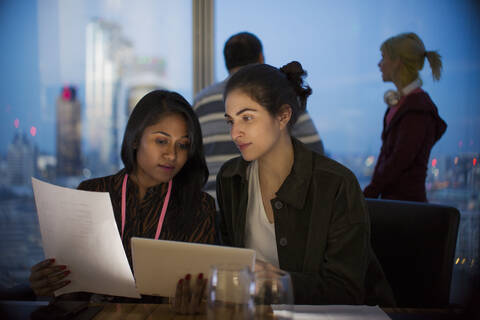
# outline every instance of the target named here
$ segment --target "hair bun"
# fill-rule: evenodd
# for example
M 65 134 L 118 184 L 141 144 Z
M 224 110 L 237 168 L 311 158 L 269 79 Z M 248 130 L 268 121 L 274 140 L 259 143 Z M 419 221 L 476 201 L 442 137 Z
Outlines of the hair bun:
M 280 71 L 285 74 L 287 78 L 291 84 L 296 93 L 300 103 L 301 111 L 305 111 L 307 98 L 312 94 L 312 90 L 309 86 L 305 84 L 303 79 L 307 76 L 307 72 L 303 68 L 301 64 L 297 61 L 293 61 L 281 67 Z

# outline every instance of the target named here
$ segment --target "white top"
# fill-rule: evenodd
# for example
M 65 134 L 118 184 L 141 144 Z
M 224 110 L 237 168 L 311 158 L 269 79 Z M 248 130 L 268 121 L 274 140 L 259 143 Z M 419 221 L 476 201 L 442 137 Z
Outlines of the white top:
M 262 199 L 258 171 L 258 163 L 256 160 L 251 162 L 247 170 L 248 182 L 248 202 L 246 216 L 245 241 L 246 247 L 256 250 L 256 258 L 267 262 L 279 268 L 279 265 L 274 224 L 268 221 Z

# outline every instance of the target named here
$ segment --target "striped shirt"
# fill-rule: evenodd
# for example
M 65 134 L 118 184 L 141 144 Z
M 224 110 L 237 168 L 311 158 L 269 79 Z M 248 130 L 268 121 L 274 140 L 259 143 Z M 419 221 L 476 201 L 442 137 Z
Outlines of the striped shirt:
M 203 90 L 195 96 L 194 106 L 194 110 L 199 118 L 202 131 L 205 155 L 209 173 L 208 181 L 204 189 L 208 193 L 216 199 L 216 176 L 222 165 L 229 160 L 240 155 L 239 151 L 231 139 L 230 134 L 230 128 L 226 122 L 224 117 L 225 111 L 223 94 L 228 78 L 223 81 L 208 87 Z M 304 112 L 299 117 L 296 123 L 293 127 L 291 133 L 313 151 L 323 155 L 324 151 L 322 141 L 312 120 L 308 113 Z
M 184 212 L 176 199 L 175 184 L 173 184 L 172 193 L 159 239 L 166 240 L 215 244 L 215 202 L 209 195 L 203 192 L 200 204 L 195 212 Z M 143 199 L 138 199 L 139 189 L 132 179 L 128 179 L 126 193 L 126 214 L 124 234 L 122 241 L 129 264 L 132 268 L 131 244 L 130 237 L 155 238 L 157 227 L 168 185 L 167 183 L 148 188 Z M 121 204 L 122 184 L 125 173 L 124 169 L 114 175 L 83 181 L 77 188 L 81 190 L 103 192 L 109 192 L 116 222 L 121 235 Z

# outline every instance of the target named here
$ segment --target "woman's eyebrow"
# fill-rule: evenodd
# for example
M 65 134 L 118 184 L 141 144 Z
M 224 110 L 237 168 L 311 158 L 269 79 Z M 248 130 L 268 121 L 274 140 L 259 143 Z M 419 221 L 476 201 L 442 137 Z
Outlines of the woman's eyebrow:
M 255 109 L 249 108 L 245 108 L 243 109 L 242 109 L 236 113 L 237 116 L 247 111 L 257 112 L 257 110 Z M 230 114 L 229 116 L 226 112 L 224 115 L 226 117 L 230 117 Z
M 154 134 L 160 134 L 170 137 L 172 136 L 166 132 L 162 131 L 155 131 L 151 133 Z M 189 138 L 189 136 L 187 135 L 183 136 L 180 138 Z

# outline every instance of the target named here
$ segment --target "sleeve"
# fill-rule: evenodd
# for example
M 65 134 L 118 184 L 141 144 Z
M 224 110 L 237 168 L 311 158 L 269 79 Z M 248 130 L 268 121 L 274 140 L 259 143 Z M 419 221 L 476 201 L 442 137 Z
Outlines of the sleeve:
M 365 300 L 365 279 L 368 265 L 370 249 L 369 245 L 370 233 L 369 220 L 363 196 L 358 184 L 355 180 L 350 182 L 346 181 L 340 188 L 334 200 L 332 220 L 329 227 L 326 248 L 324 252 L 317 252 L 323 259 L 319 272 L 304 273 L 300 272 L 291 272 L 296 304 L 363 304 Z
M 216 182 L 216 186 L 217 202 L 219 206 L 219 209 L 217 217 L 217 225 L 219 228 L 217 235 L 221 244 L 228 246 L 232 246 L 233 242 L 228 235 L 228 231 L 227 226 L 225 219 L 224 212 L 224 204 L 223 191 L 224 183 L 221 177 L 222 177 L 223 167 L 217 175 Z
M 303 143 L 311 150 L 319 154 L 324 155 L 324 147 L 323 143 L 313 122 L 308 112 L 304 112 L 298 119 L 292 129 L 292 135 Z
M 425 138 L 427 134 L 428 126 L 426 117 L 424 113 L 410 113 L 405 115 L 403 119 L 398 124 L 398 129 L 399 133 L 395 141 L 392 142 L 393 149 L 389 156 L 381 163 L 377 163 L 371 183 L 365 188 L 364 193 L 365 197 L 369 197 L 376 198 L 381 194 L 385 187 L 397 181 L 402 173 L 411 166 L 416 156 L 424 145 Z

